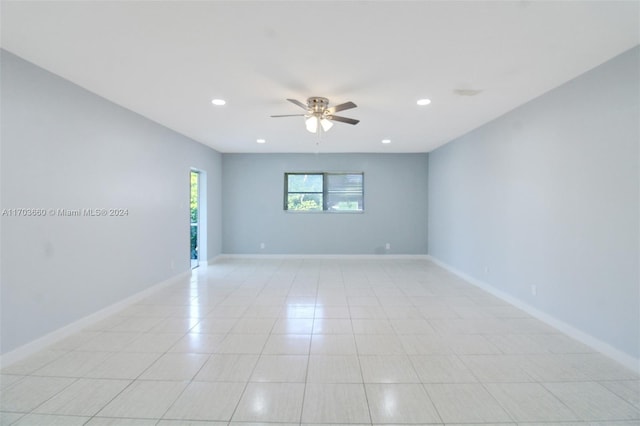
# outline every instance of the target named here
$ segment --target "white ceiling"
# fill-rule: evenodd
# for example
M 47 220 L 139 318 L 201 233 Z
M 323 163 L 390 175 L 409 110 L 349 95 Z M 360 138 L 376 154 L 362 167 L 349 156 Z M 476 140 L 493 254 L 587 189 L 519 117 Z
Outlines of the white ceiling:
M 495 118 L 640 43 L 639 1 L 494 1 L 235 1 L 71 1 L 1 1 L 2 47 L 97 94 L 220 151 L 227 152 L 427 152 Z M 303 111 L 284 99 L 294 98 L 305 102 L 308 96 L 327 96 L 333 104 L 354 101 L 359 107 L 338 114 L 362 120 L 357 126 L 338 123 L 316 145 L 317 137 L 305 131 L 303 117 L 269 118 L 273 114 L 294 114 Z M 474 97 L 456 95 L 455 89 L 482 90 Z M 430 97 L 432 105 L 417 107 L 416 99 Z M 211 98 L 225 98 L 227 106 L 214 107 Z M 389 145 L 380 144 L 383 137 L 393 140 Z M 256 144 L 258 137 L 268 140 L 265 145 Z

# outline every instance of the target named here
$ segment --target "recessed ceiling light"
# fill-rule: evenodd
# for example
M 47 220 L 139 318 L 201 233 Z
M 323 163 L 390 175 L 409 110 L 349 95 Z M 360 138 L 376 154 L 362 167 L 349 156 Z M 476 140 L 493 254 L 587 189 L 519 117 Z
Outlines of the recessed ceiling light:
M 383 139 L 381 142 L 384 144 L 390 144 L 391 142 L 391 140 L 389 139 Z
M 422 98 L 424 99 L 420 99 L 417 101 L 417 105 L 423 106 L 428 105 L 431 103 L 431 100 L 427 98 Z
M 214 99 L 211 101 L 213 105 L 220 106 L 222 106 L 226 104 L 226 101 L 222 99 Z
M 266 140 L 264 139 L 257 139 L 256 142 L 260 144 L 262 144 L 266 143 Z

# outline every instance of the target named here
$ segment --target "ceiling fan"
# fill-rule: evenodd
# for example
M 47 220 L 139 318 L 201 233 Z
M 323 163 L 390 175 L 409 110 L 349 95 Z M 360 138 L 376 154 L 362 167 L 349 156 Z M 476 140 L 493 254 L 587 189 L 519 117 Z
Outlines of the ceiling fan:
M 336 112 L 354 108 L 357 108 L 356 104 L 352 102 L 348 102 L 329 107 L 329 99 L 322 97 L 309 97 L 306 104 L 294 99 L 286 99 L 290 102 L 307 111 L 303 114 L 271 115 L 275 118 L 280 117 L 305 116 L 305 123 L 307 130 L 313 133 L 317 133 L 321 129 L 325 132 L 329 130 L 333 125 L 332 121 L 342 122 L 353 125 L 358 124 L 360 120 L 334 115 Z

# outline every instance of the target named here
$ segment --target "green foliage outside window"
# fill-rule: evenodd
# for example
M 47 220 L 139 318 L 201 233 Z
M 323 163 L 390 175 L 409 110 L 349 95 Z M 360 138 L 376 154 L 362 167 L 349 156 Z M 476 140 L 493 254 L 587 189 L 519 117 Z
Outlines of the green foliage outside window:
M 307 211 L 322 210 L 322 203 L 320 194 L 288 194 L 288 210 L 302 210 Z
M 190 177 L 191 181 L 190 202 L 190 209 L 191 223 L 195 223 L 198 222 L 198 179 L 199 177 L 197 172 L 192 172 Z
M 190 247 L 191 259 L 198 259 L 198 249 L 197 245 L 198 239 L 198 225 L 196 225 L 198 221 L 198 192 L 199 174 L 196 172 L 191 172 L 190 179 L 190 220 L 191 224 L 190 237 Z

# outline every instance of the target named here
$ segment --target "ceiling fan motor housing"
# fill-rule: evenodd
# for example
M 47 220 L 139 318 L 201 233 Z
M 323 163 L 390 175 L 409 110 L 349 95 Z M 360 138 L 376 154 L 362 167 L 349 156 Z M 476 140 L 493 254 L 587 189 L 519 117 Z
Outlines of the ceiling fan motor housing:
M 308 108 L 312 113 L 317 114 L 317 113 L 321 114 L 328 108 L 329 100 L 323 97 L 310 97 L 307 101 Z

